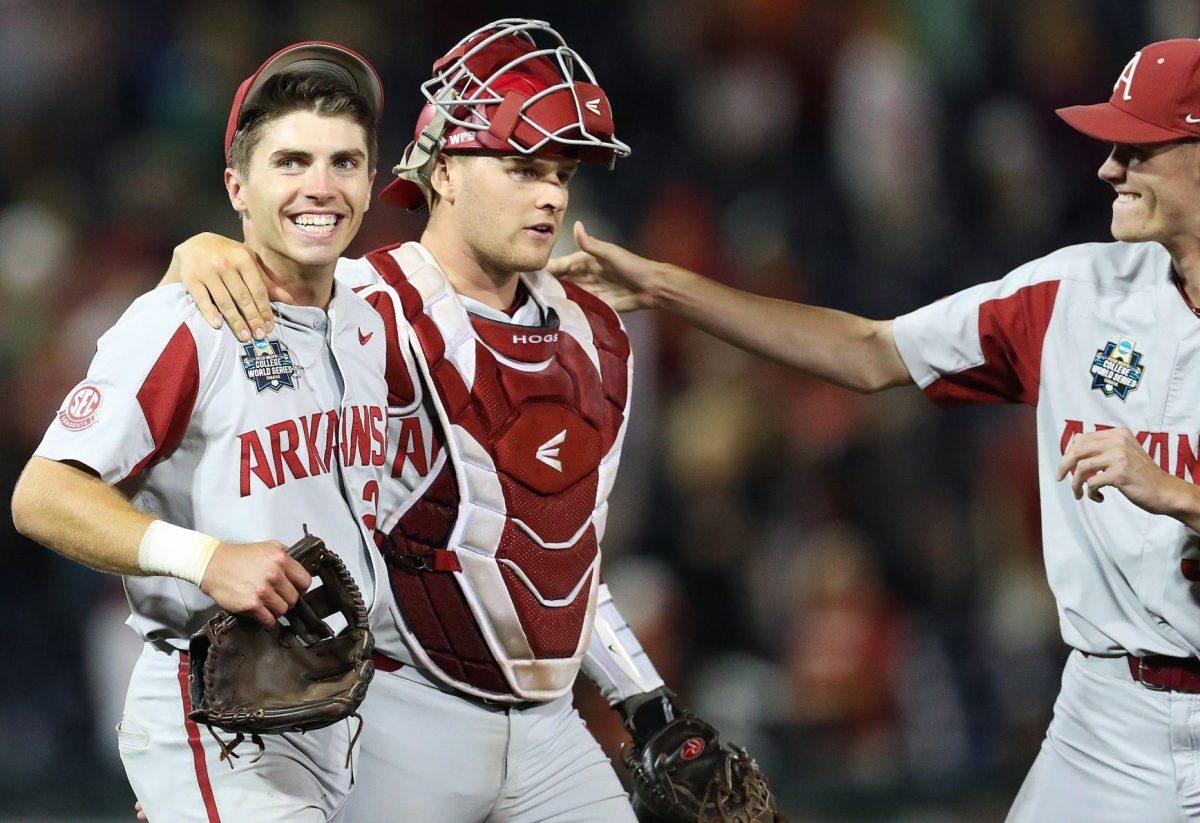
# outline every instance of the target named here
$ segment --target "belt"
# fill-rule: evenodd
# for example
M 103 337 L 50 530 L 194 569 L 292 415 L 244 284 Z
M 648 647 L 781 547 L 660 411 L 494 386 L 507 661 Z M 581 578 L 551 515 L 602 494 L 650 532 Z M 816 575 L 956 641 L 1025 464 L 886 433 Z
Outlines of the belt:
M 375 668 L 378 670 L 391 673 L 396 671 L 403 667 L 403 663 L 385 655 L 378 651 L 373 651 L 372 658 Z
M 1163 656 L 1149 656 L 1141 658 L 1126 656 L 1131 678 L 1152 690 L 1191 693 L 1200 693 L 1200 658 L 1179 658 Z
M 536 702 L 528 701 L 509 702 L 489 699 L 468 694 L 445 686 L 419 667 L 410 667 L 420 672 L 430 684 L 439 690 L 480 706 L 493 710 L 524 710 L 541 704 Z M 377 670 L 392 673 L 409 665 L 392 658 L 378 651 L 373 651 L 372 660 Z

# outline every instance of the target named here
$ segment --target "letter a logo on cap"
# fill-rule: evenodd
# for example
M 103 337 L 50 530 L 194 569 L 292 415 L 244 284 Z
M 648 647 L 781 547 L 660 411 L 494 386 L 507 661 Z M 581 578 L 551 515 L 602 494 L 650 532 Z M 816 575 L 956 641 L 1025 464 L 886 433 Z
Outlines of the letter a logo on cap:
M 1123 100 L 1131 100 L 1131 88 L 1135 71 L 1142 55 L 1142 51 L 1138 51 L 1126 65 L 1114 85 L 1113 89 L 1114 93 L 1120 85 L 1124 82 Z

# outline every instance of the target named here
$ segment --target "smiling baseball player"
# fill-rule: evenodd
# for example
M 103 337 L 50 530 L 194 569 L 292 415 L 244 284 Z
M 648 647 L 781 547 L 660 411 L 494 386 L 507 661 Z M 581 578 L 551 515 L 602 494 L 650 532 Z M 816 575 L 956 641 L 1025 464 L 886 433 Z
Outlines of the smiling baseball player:
M 546 22 L 501 20 L 468 35 L 435 63 L 413 140 L 382 199 L 396 206 L 431 211 L 421 242 L 390 247 L 338 264 L 338 282 L 354 286 L 380 313 L 388 330 L 389 476 L 369 499 L 383 567 L 373 618 L 379 670 L 361 710 L 366 723 L 356 789 L 348 806 L 351 820 L 632 821 L 631 805 L 610 764 L 572 706 L 570 690 L 581 667 L 621 711 L 640 751 L 658 731 L 683 730 L 663 744 L 663 757 L 694 763 L 697 798 L 755 811 L 745 821 L 774 820 L 774 800 L 750 758 L 733 758 L 698 726 L 675 726 L 674 704 L 600 578 L 600 547 L 627 417 L 631 363 L 628 341 L 616 314 L 582 289 L 562 285 L 542 271 L 562 223 L 570 182 L 581 162 L 610 163 L 629 149 L 616 138 L 608 99 L 583 61 Z M 244 333 L 271 328 L 269 312 L 241 317 L 265 291 L 255 260 L 230 240 L 206 234 L 180 244 L 173 267 L 216 322 L 216 302 L 229 324 Z
M 863 393 L 916 383 L 938 405 L 1015 402 L 1036 406 L 1045 561 L 1064 639 L 1073 648 L 1045 743 L 1009 814 L 1013 821 L 1162 821 L 1200 818 L 1200 489 L 1200 235 L 1200 41 L 1179 39 L 1147 45 L 1126 64 L 1107 103 L 1061 109 L 1058 114 L 1077 130 L 1113 146 L 1098 175 L 1116 190 L 1111 229 L 1117 241 L 1068 247 L 1018 268 L 999 281 L 979 285 L 892 321 L 873 321 L 839 312 L 746 294 L 592 238 L 577 224 L 581 252 L 550 263 L 551 272 L 586 285 L 621 310 L 658 306 L 736 345 L 811 375 Z
M 277 540 L 296 541 L 305 524 L 339 554 L 369 601 L 374 593 L 373 550 L 364 522 L 364 492 L 376 487 L 384 466 L 386 401 L 384 329 L 379 314 L 348 288 L 334 286 L 334 263 L 356 232 L 369 201 L 382 92 L 376 73 L 359 55 L 333 44 L 301 42 L 274 55 L 237 90 L 226 134 L 226 189 L 243 225 L 247 244 L 287 280 L 293 305 L 276 305 L 280 319 L 269 336 L 252 342 L 210 327 L 182 286 L 162 288 L 141 297 L 102 338 L 86 378 L 71 392 L 16 487 L 13 516 L 21 532 L 88 566 L 122 574 L 132 613 L 128 623 L 146 642 L 133 673 L 118 734 L 122 762 L 144 814 L 154 821 L 322 821 L 338 819 L 353 778 L 344 763 L 352 737 L 351 723 L 341 723 L 304 734 L 269 735 L 261 758 L 228 759 L 222 746 L 190 720 L 188 639 L 220 606 L 272 625 L 313 581 Z

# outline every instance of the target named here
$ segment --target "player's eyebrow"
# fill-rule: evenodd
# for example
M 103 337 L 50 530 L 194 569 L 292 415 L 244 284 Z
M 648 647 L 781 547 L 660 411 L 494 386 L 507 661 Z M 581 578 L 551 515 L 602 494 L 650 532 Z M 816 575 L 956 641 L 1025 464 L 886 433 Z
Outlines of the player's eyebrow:
M 361 162 L 366 160 L 366 154 L 360 149 L 347 149 L 338 151 L 333 154 L 332 158 L 335 163 L 344 160 L 352 160 Z
M 553 161 L 549 159 L 532 155 L 515 154 L 513 155 L 504 155 L 499 158 L 503 161 L 508 161 L 517 166 L 527 165 L 542 170 L 548 167 Z M 581 163 L 577 160 L 568 164 L 559 170 L 561 172 L 573 175 L 579 168 Z
M 282 148 L 272 152 L 268 159 L 272 163 L 287 159 L 294 159 L 304 163 L 312 163 L 314 156 L 311 152 L 299 149 Z M 352 148 L 335 151 L 331 156 L 334 163 L 346 160 L 352 160 L 360 162 L 366 160 L 366 154 L 360 149 Z
M 298 149 L 282 148 L 272 152 L 268 159 L 272 163 L 287 159 L 293 159 L 308 163 L 312 161 L 313 155 L 309 152 Z

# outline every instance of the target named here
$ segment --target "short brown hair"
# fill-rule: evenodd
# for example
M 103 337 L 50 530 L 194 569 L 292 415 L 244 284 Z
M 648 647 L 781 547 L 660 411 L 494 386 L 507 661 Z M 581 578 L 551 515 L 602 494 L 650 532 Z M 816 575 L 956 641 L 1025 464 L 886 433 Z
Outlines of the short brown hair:
M 238 129 L 230 144 L 228 162 L 230 167 L 242 173 L 247 173 L 250 159 L 260 140 L 264 129 L 271 122 L 295 111 L 310 111 L 321 116 L 332 117 L 339 116 L 348 118 L 363 128 L 366 139 L 369 168 L 374 169 L 377 155 L 378 129 L 367 100 L 325 75 L 286 72 L 270 79 L 256 95 L 253 103 L 246 106 L 239 120 Z

